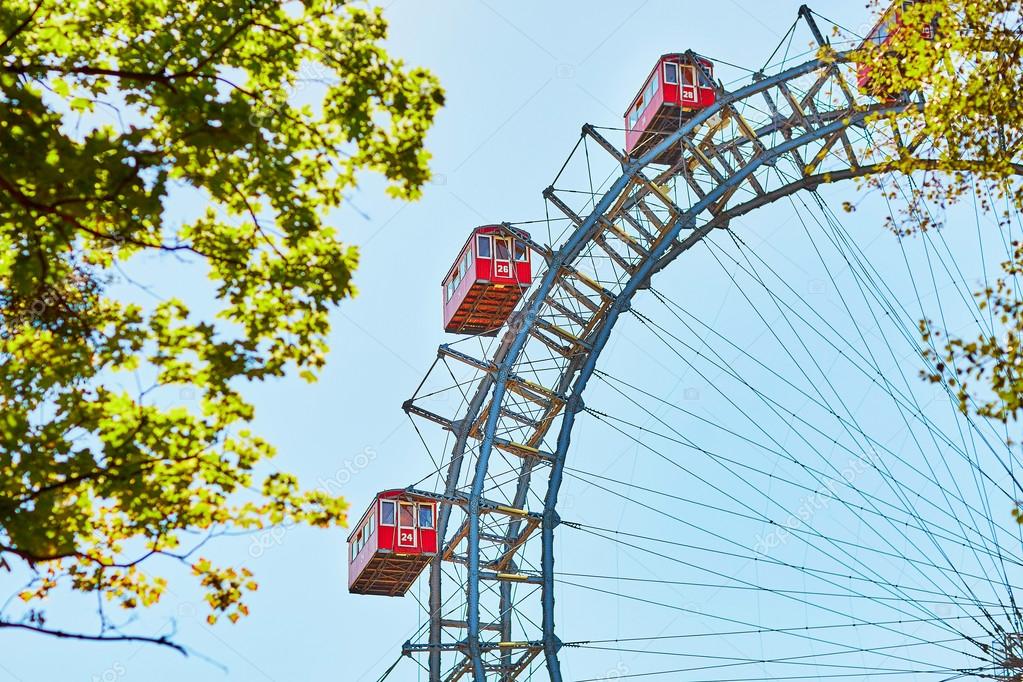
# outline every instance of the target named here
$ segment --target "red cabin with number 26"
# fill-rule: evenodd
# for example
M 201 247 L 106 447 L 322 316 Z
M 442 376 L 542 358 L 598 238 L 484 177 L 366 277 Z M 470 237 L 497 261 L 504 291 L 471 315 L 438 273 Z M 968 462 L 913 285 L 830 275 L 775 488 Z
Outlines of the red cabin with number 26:
M 530 250 L 527 244 L 530 235 L 526 231 L 495 225 L 478 227 L 474 230 L 442 283 L 444 307 L 444 328 L 446 332 L 463 334 L 494 335 L 505 323 L 531 282 Z
M 693 113 L 712 105 L 716 100 L 716 93 L 712 82 L 707 79 L 713 75 L 713 62 L 698 56 L 695 61 L 687 54 L 673 53 L 661 56 L 642 88 L 630 105 L 624 116 L 624 126 L 626 130 L 626 153 L 633 158 L 641 156 L 662 141 L 666 135 L 678 130 Z M 654 163 L 672 165 L 680 159 L 680 150 L 677 146 L 656 157 Z
M 910 10 L 917 0 L 898 0 L 888 8 L 867 36 L 860 49 L 865 51 L 875 46 L 883 50 L 897 37 L 904 27 L 903 14 Z M 896 93 L 885 92 L 883 86 L 878 84 L 872 76 L 872 64 L 865 62 L 859 64 L 857 70 L 857 83 L 860 91 L 866 94 L 886 99 L 893 99 Z M 926 40 L 933 41 L 937 30 L 937 17 L 933 17 L 928 23 L 921 28 L 921 37 Z
M 403 596 L 438 551 L 438 543 L 436 527 L 437 511 L 436 501 L 400 489 L 381 492 L 375 499 L 348 538 L 349 554 L 349 593 L 391 596 Z

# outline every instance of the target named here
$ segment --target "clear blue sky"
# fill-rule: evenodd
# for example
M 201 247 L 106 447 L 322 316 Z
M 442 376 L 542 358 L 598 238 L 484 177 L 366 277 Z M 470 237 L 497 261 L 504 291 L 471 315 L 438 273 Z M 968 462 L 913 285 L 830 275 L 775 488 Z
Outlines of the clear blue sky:
M 447 103 L 428 139 L 436 177 L 417 204 L 404 204 L 385 199 L 378 180 L 370 177 L 333 218 L 345 240 L 361 247 L 361 264 L 355 279 L 361 293 L 333 315 L 332 353 L 320 383 L 310 386 L 296 378 L 252 388 L 258 430 L 279 447 L 277 466 L 298 473 L 306 486 L 326 485 L 348 497 L 356 517 L 377 490 L 407 485 L 433 468 L 400 406 L 410 396 L 445 338 L 440 329 L 440 280 L 472 226 L 489 222 L 543 218 L 542 195 L 586 122 L 614 126 L 658 54 L 689 49 L 735 64 L 758 68 L 797 15 L 798 0 L 696 2 L 692 0 L 625 0 L 621 2 L 454 0 L 430 2 L 395 0 L 384 4 L 391 25 L 390 52 L 436 72 L 447 91 Z M 250 601 L 252 615 L 236 625 L 205 626 L 186 580 L 174 584 L 161 606 L 139 617 L 136 630 L 156 635 L 176 622 L 178 640 L 209 659 L 187 658 L 153 646 L 72 643 L 5 632 L 0 639 L 0 681 L 53 682 L 84 680 L 156 682 L 164 680 L 313 682 L 373 680 L 391 663 L 422 616 L 414 600 L 353 597 L 346 592 L 345 532 L 292 529 L 258 539 L 247 537 L 221 541 L 213 551 L 221 561 L 249 566 L 262 586 Z M 153 261 L 137 273 L 159 295 L 203 295 L 204 283 L 183 281 L 179 264 Z M 766 239 L 792 220 L 792 205 L 785 204 L 757 213 L 746 220 L 752 238 Z M 854 29 L 868 21 L 864 2 L 821 2 L 815 8 Z M 700 380 L 665 367 L 666 392 L 693 397 L 709 390 Z M 627 632 L 630 619 L 647 617 L 625 605 L 609 603 L 608 619 Z M 593 597 L 565 592 L 560 608 L 584 610 L 594 606 Z M 609 351 L 608 362 L 630 355 L 629 328 Z M 704 285 L 724 291 L 731 285 L 724 275 L 707 270 Z M 785 264 L 801 261 L 809 252 L 773 252 Z M 813 286 L 826 275 L 802 272 L 799 286 Z M 613 471 L 635 471 L 635 453 Z M 726 82 L 743 74 L 721 66 L 719 74 Z M 405 667 L 397 680 L 417 679 L 414 667 Z M 861 213 L 859 217 L 877 233 L 879 221 Z M 714 302 L 725 322 L 729 315 L 723 299 Z M 52 605 L 55 622 L 67 613 L 61 604 Z M 175 207 L 179 219 L 200 207 Z M 599 545 L 570 544 L 584 553 Z M 604 670 L 621 664 L 609 659 Z

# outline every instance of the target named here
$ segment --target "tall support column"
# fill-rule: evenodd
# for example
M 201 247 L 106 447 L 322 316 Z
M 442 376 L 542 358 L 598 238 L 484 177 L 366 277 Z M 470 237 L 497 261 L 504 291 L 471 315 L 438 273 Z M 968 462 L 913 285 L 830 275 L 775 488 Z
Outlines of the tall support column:
M 500 626 L 501 640 L 506 642 L 512 640 L 512 586 L 509 581 L 505 581 L 500 584 L 500 616 L 499 620 Z M 500 659 L 502 668 L 501 677 L 501 682 L 509 682 L 513 656 L 513 651 L 509 648 L 505 648 L 501 653 Z M 510 573 L 515 571 L 515 564 L 513 562 L 507 569 Z
M 511 641 L 513 624 L 512 619 L 512 614 L 514 606 L 512 594 L 512 583 L 503 581 L 500 586 L 499 617 L 502 641 Z M 511 505 L 516 508 L 525 509 L 532 471 L 534 464 L 529 460 L 524 460 L 520 471 L 516 494 Z M 509 552 L 522 524 L 516 517 L 509 521 L 505 536 L 504 552 Z M 501 678 L 502 682 L 507 682 L 512 679 L 510 672 L 514 655 L 511 649 L 505 649 L 501 654 L 502 673 Z M 514 573 L 516 569 L 516 562 L 512 561 L 505 570 Z
M 446 549 L 445 542 L 452 507 L 449 502 L 440 505 L 437 522 L 438 554 L 431 564 L 429 582 L 430 589 L 429 602 L 429 644 L 431 645 L 429 655 L 429 682 L 440 682 L 442 663 L 440 646 L 442 635 L 442 570 L 443 554 Z M 456 436 L 456 441 L 453 446 L 445 483 L 445 496 L 450 497 L 455 494 L 461 474 L 466 444 L 470 427 L 469 420 L 452 423 Z M 478 413 L 493 384 L 493 378 L 488 375 L 483 378 L 467 408 L 467 415 L 473 415 Z M 508 345 L 504 344 L 498 349 L 496 357 L 502 357 Z
M 429 597 L 429 642 L 430 646 L 428 666 L 430 682 L 440 682 L 441 660 L 441 653 L 440 649 L 442 629 L 441 624 L 442 588 L 442 555 L 439 551 L 431 563 L 429 581 L 430 592 Z

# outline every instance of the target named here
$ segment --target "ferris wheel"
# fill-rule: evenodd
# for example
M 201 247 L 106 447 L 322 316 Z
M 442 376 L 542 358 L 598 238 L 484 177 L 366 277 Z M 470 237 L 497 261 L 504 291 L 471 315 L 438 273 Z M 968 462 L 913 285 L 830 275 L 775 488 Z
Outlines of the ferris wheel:
M 991 226 L 979 211 L 969 231 L 926 230 L 914 240 L 852 231 L 828 202 L 826 185 L 866 177 L 885 211 L 918 180 L 897 170 L 907 157 L 925 166 L 940 149 L 921 129 L 917 94 L 883 92 L 852 55 L 859 44 L 828 40 L 805 5 L 792 32 L 807 29 L 824 51 L 797 59 L 788 56 L 731 90 L 715 78 L 716 60 L 690 52 L 663 54 L 624 113 L 621 131 L 587 126 L 544 195 L 550 214 L 529 224 L 488 224 L 472 231 L 442 283 L 444 328 L 459 338 L 438 348 L 437 359 L 405 408 L 419 428 L 434 471 L 419 481 L 378 495 L 348 539 L 352 592 L 400 597 L 421 580 L 425 618 L 385 677 L 439 681 L 666 679 L 714 681 L 851 679 L 876 680 L 1023 679 L 1023 616 L 1015 596 L 1023 560 L 1023 534 L 1009 512 L 1023 494 L 1011 430 L 969 415 L 945 384 L 922 381 L 938 364 L 937 334 L 972 326 L 994 335 L 997 323 L 972 296 L 1023 231 L 1015 212 Z M 766 235 L 744 223 L 755 209 L 781 203 L 793 207 L 791 222 Z M 883 44 L 901 29 L 899 1 L 865 38 Z M 998 203 L 989 186 L 977 183 L 978 202 Z

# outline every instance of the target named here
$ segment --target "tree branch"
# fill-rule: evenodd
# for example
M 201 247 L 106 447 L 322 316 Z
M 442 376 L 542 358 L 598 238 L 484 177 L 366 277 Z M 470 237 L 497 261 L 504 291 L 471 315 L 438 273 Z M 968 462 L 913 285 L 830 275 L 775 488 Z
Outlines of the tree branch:
M 25 75 L 36 73 L 52 73 L 99 76 L 107 76 L 120 79 L 162 84 L 175 91 L 173 80 L 201 76 L 200 71 L 211 63 L 236 37 L 255 23 L 256 19 L 252 18 L 239 24 L 235 29 L 210 51 L 211 52 L 193 68 L 181 73 L 164 72 L 157 73 L 86 66 L 82 66 L 64 69 L 55 66 L 39 65 L 29 65 L 25 66 L 5 65 L 1 68 L 4 72 Z M 39 8 L 38 5 L 30 17 L 1 45 L 0 49 L 11 38 L 25 28 Z
M 203 252 L 190 245 L 185 244 L 171 245 L 155 242 L 147 242 L 133 238 L 110 234 L 87 227 L 72 215 L 62 211 L 51 205 L 35 201 L 20 191 L 15 184 L 0 175 L 0 189 L 6 192 L 25 209 L 31 210 L 58 217 L 75 228 L 98 238 L 105 239 L 115 242 L 123 242 L 139 247 L 156 249 L 167 252 L 186 251 L 207 259 L 227 262 L 244 267 L 244 263 L 237 260 Z
M 0 51 L 2 51 L 9 43 L 29 26 L 43 5 L 43 0 L 40 0 L 36 5 L 28 16 L 8 35 L 4 39 L 0 44 Z
M 168 73 L 155 73 L 83 66 L 64 69 L 54 66 L 33 64 L 24 66 L 6 65 L 0 68 L 3 72 L 21 75 L 32 75 L 44 73 L 58 73 L 62 75 L 77 75 L 108 76 L 120 79 L 163 84 L 173 89 L 173 79 L 194 75 L 189 73 L 178 74 Z
M 17 623 L 0 619 L 0 628 L 8 628 L 25 630 L 64 639 L 106 642 L 139 642 L 155 644 L 173 649 L 187 658 L 189 652 L 182 646 L 163 636 L 159 637 L 153 637 L 122 635 L 113 636 L 97 635 L 91 635 L 41 627 L 24 623 Z

